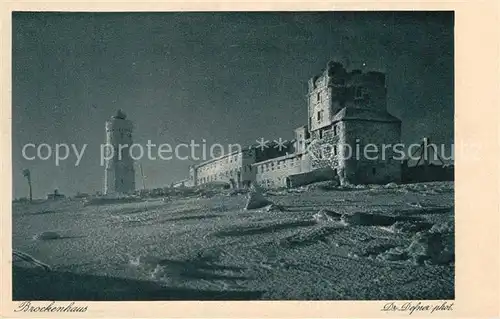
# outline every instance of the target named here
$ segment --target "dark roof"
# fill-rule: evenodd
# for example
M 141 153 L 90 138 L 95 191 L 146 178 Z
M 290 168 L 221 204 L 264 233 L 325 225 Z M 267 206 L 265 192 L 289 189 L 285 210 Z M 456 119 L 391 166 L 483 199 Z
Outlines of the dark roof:
M 333 118 L 333 122 L 344 120 L 369 120 L 383 122 L 395 122 L 393 123 L 401 122 L 401 120 L 395 117 L 386 111 L 375 111 L 367 109 L 349 107 L 345 107 L 335 114 Z

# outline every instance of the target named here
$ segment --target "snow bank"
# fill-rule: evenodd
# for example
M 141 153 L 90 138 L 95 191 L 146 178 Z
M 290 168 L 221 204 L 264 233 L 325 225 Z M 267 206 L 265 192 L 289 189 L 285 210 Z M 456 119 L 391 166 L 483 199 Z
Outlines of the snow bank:
M 444 223 L 434 225 L 429 231 L 423 232 L 419 232 L 413 237 L 412 242 L 407 249 L 409 254 L 414 260 L 417 263 L 429 262 L 435 264 L 445 264 L 453 262 L 455 257 L 454 250 L 455 249 L 454 242 L 454 224 L 452 220 Z
M 271 204 L 267 206 L 266 205 L 265 210 L 266 212 L 270 212 L 279 211 L 281 212 L 285 210 L 283 206 L 278 205 L 274 204 Z
M 248 196 L 247 201 L 245 208 L 246 210 L 262 208 L 273 204 L 272 202 L 265 198 L 261 192 L 257 189 L 250 192 Z
M 84 202 L 84 206 L 101 205 L 109 204 L 124 203 L 139 202 L 144 200 L 142 199 L 137 197 L 129 196 L 124 197 L 116 196 L 102 196 L 104 197 L 87 198 Z
M 341 220 L 349 225 L 368 226 L 391 226 L 396 221 L 394 217 L 385 215 L 368 213 L 362 212 L 356 212 L 352 214 L 346 214 L 342 215 Z
M 265 194 L 265 195 L 270 196 L 284 196 L 288 194 L 288 191 L 284 190 L 274 190 L 272 191 L 267 191 Z
M 432 227 L 429 231 L 431 233 L 454 233 L 454 223 L 452 220 L 443 223 L 435 224 Z
M 403 249 L 399 247 L 394 247 L 380 254 L 376 257 L 376 259 L 384 261 L 400 261 L 408 259 L 408 253 Z
M 250 191 L 247 189 L 237 188 L 239 189 L 231 189 L 227 194 L 227 196 L 236 196 L 242 194 L 246 194 Z
M 454 193 L 454 182 L 429 182 L 427 183 L 421 183 L 403 184 L 399 186 L 399 190 L 408 192 L 409 191 L 422 194 L 423 195 L 430 195 L 437 194 Z
M 16 264 L 20 264 L 27 265 L 31 267 L 40 268 L 42 268 L 47 271 L 51 271 L 51 267 L 48 265 L 34 258 L 30 255 L 23 252 L 17 250 L 13 250 L 12 253 L 13 259 L 13 263 Z
M 453 263 L 455 255 L 454 252 L 454 225 L 452 221 L 434 225 L 428 230 L 417 232 L 412 238 L 412 240 L 408 247 L 393 247 L 377 255 L 377 259 L 381 260 L 390 261 L 412 260 L 415 264 L 446 264 Z M 412 226 L 419 224 L 412 224 Z
M 340 221 L 342 216 L 342 214 L 330 210 L 324 209 L 322 209 L 313 215 L 313 219 L 318 222 L 325 222 Z
M 387 184 L 384 186 L 384 188 L 389 189 L 393 189 L 398 187 L 398 185 L 396 183 L 392 182 Z
M 335 180 L 329 180 L 331 181 L 327 181 L 317 182 L 306 186 L 307 191 L 316 190 L 322 190 L 326 191 L 335 190 L 340 186 L 339 182 Z
M 307 191 L 308 190 L 304 187 L 301 187 L 297 188 L 292 188 L 287 190 L 288 193 L 303 193 Z
M 426 222 L 414 221 L 397 221 L 389 227 L 387 227 L 387 230 L 394 233 L 415 233 L 421 231 L 428 230 L 432 225 Z
M 49 240 L 60 239 L 61 237 L 57 232 L 53 232 L 49 231 L 47 232 L 43 232 L 34 236 L 33 239 L 36 240 Z

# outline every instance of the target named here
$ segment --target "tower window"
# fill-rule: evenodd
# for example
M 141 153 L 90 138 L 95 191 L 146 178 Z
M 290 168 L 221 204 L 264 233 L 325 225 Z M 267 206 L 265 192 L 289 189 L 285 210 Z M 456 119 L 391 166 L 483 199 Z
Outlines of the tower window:
M 321 94 L 322 93 L 318 92 L 316 98 L 316 99 L 319 103 L 321 100 Z
M 372 174 L 375 175 L 376 173 L 376 168 L 372 168 Z
M 318 111 L 317 114 L 317 120 L 320 121 L 322 120 L 323 116 L 323 111 L 321 110 L 322 111 Z

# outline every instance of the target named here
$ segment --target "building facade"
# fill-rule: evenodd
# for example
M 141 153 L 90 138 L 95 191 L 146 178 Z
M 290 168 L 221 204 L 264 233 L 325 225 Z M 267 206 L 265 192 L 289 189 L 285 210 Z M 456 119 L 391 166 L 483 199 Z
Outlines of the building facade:
M 110 120 L 106 121 L 106 144 L 112 146 L 113 150 L 113 157 L 107 156 L 105 163 L 104 190 L 104 194 L 127 193 L 131 193 L 135 191 L 135 177 L 134 162 L 129 153 L 129 146 L 133 144 L 132 138 L 133 128 L 133 123 L 129 120 L 127 120 L 126 115 L 123 111 L 119 110 Z
M 401 121 L 387 112 L 386 100 L 387 91 L 384 72 L 348 70 L 339 62 L 328 62 L 322 73 L 311 78 L 308 82 L 307 104 L 308 124 L 294 129 L 294 138 L 283 152 L 275 152 L 271 146 L 261 150 L 253 147 L 190 167 L 190 181 L 192 185 L 201 185 L 207 183 L 224 181 L 230 183 L 235 187 L 245 187 L 254 182 L 265 187 L 292 187 L 318 180 L 337 179 L 342 184 L 356 184 L 401 182 L 401 162 L 393 160 L 394 150 L 391 146 L 401 143 Z
M 289 177 L 301 173 L 310 171 L 310 161 L 308 153 L 295 153 L 255 163 L 254 165 L 256 172 L 256 183 L 267 188 L 290 187 Z
M 256 179 L 257 173 L 253 163 L 260 162 L 272 158 L 279 157 L 291 153 L 295 153 L 294 142 L 290 141 L 280 147 L 276 147 L 275 143 L 269 143 L 266 148 L 261 148 L 255 145 L 250 147 L 244 148 L 204 162 L 200 164 L 191 166 L 189 173 L 189 185 L 195 186 L 212 183 L 228 183 L 232 188 L 249 187 Z
M 230 153 L 219 158 L 215 158 L 196 166 L 192 169 L 196 176 L 195 185 L 201 185 L 211 183 L 223 182 L 230 184 L 234 187 L 240 187 L 249 185 L 254 180 L 252 168 L 250 164 L 254 162 L 254 149 L 246 149 Z

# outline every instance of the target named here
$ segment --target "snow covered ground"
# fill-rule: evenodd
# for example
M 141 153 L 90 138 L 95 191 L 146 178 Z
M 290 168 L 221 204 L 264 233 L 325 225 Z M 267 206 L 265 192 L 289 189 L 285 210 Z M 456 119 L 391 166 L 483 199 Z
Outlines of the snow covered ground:
M 304 188 L 292 191 L 276 191 L 267 193 L 266 198 L 283 207 L 283 211 L 262 209 L 244 210 L 247 194 L 228 195 L 229 190 L 208 198 L 174 198 L 170 200 L 152 199 L 142 202 L 118 203 L 86 206 L 78 200 L 13 205 L 13 249 L 19 253 L 13 255 L 14 273 L 14 299 L 77 300 L 101 300 L 236 299 L 311 300 L 454 299 L 454 189 L 452 181 L 403 185 L 368 186 L 345 189 Z M 49 271 L 38 263 L 51 267 Z

